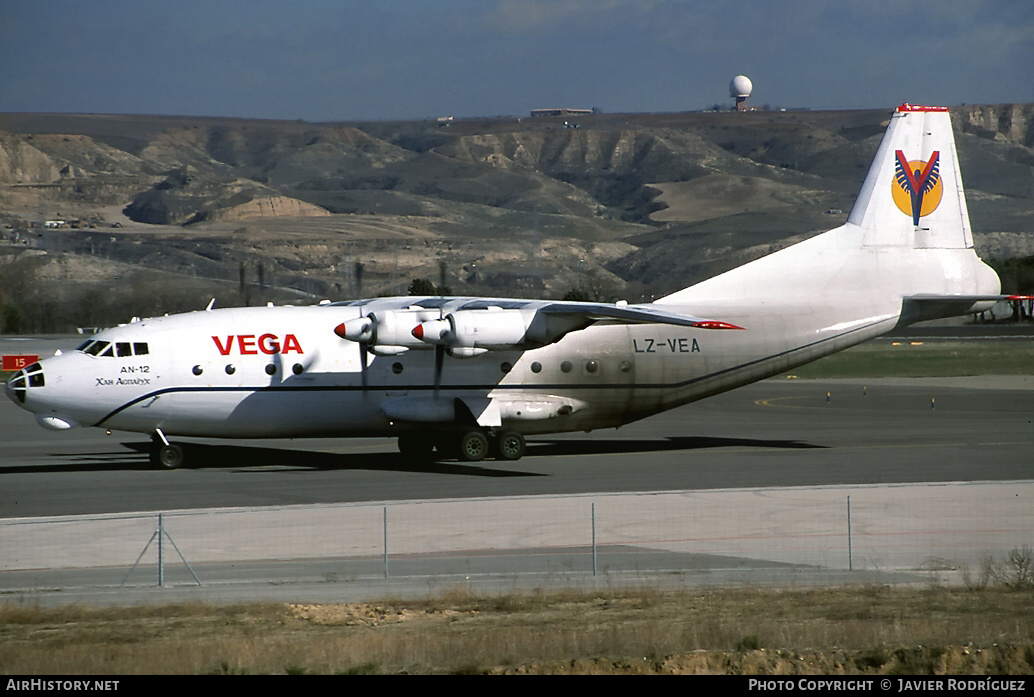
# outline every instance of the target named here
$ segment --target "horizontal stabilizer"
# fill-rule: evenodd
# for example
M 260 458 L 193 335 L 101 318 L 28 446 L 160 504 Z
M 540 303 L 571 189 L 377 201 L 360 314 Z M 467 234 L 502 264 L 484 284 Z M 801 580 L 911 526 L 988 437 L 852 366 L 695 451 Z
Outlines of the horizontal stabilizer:
M 902 319 L 909 323 L 988 311 L 997 302 L 1029 299 L 1034 296 L 994 294 L 917 294 L 903 297 Z
M 993 302 L 1006 301 L 1029 300 L 1034 299 L 1034 295 L 1002 294 L 969 295 L 953 294 L 918 294 L 916 295 L 908 296 L 904 299 L 919 302 L 953 302 L 957 303 L 968 302 L 974 303 L 981 302 Z

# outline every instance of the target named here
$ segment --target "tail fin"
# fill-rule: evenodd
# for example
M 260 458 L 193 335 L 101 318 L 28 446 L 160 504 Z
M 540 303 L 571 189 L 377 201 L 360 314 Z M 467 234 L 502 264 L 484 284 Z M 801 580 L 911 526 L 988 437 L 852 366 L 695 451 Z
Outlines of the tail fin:
M 933 309 L 935 302 L 947 302 L 947 307 L 909 313 L 909 321 L 987 309 L 978 302 L 991 303 L 1000 291 L 999 278 L 975 253 L 949 113 L 944 107 L 923 107 L 904 104 L 896 109 L 846 224 L 660 299 L 656 303 L 700 304 L 696 311 L 706 313 L 712 306 L 755 302 L 805 305 L 812 298 L 852 295 L 866 303 L 902 304 L 903 299 Z
M 896 109 L 848 220 L 863 230 L 862 246 L 905 246 L 915 248 L 966 249 L 974 247 L 948 108 L 903 105 Z

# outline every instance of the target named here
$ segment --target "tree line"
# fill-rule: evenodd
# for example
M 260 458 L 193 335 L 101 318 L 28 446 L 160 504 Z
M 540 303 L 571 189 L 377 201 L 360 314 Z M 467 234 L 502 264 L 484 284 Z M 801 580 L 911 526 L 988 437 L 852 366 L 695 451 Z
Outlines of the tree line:
M 133 317 L 148 317 L 203 309 L 214 296 L 222 307 L 252 304 L 256 297 L 271 293 L 260 267 L 256 284 L 246 277 L 242 265 L 238 284 L 219 285 L 195 279 L 188 281 L 173 276 L 144 272 L 110 283 L 54 283 L 45 281 L 40 275 L 47 257 L 19 255 L 0 259 L 0 335 L 37 334 L 73 332 L 80 328 L 106 327 L 129 321 Z M 1001 278 L 1003 294 L 1034 295 L 1034 255 L 988 261 Z M 592 276 L 563 296 L 564 300 L 614 302 L 616 291 L 605 278 Z M 406 290 L 412 295 L 451 295 L 453 290 L 442 281 L 437 285 L 426 278 L 415 278 Z M 1034 300 L 1017 300 L 1012 302 L 1012 321 L 1030 321 L 1034 316 Z

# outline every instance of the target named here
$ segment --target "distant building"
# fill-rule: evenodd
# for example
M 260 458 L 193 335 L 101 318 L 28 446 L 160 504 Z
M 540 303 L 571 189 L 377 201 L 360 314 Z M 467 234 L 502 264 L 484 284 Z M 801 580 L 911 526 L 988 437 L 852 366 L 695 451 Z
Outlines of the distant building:
M 755 110 L 746 105 L 746 100 L 750 95 L 753 88 L 751 80 L 746 75 L 738 75 L 731 80 L 729 88 L 731 97 L 735 98 L 735 111 L 742 111 Z
M 595 113 L 595 109 L 573 108 L 543 108 L 539 109 L 534 109 L 530 112 L 532 117 L 557 116 L 576 116 L 589 115 Z

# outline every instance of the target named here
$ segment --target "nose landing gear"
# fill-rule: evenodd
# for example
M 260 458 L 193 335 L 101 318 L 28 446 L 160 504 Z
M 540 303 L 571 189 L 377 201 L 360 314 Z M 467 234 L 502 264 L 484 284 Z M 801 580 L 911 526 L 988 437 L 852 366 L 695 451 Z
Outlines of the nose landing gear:
M 156 433 L 152 435 L 152 447 L 150 455 L 150 460 L 153 465 L 159 468 L 171 470 L 179 468 L 184 463 L 184 451 L 181 445 L 170 443 L 160 429 L 156 429 Z

